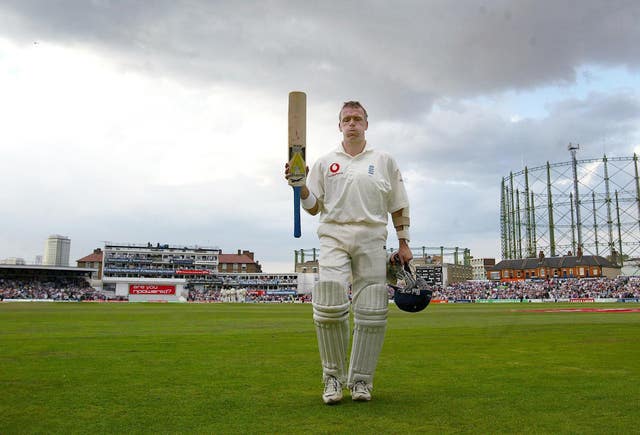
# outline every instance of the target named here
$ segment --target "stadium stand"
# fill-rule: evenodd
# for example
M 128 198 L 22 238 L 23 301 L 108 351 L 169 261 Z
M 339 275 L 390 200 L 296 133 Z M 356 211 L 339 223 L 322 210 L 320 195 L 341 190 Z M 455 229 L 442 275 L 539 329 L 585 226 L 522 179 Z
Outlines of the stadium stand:
M 619 277 L 617 278 L 584 278 L 510 282 L 504 283 L 488 281 L 471 281 L 454 283 L 446 287 L 433 286 L 433 299 L 445 302 L 538 301 L 550 302 L 580 299 L 635 300 L 640 301 L 640 277 Z M 0 278 L 0 301 L 15 300 L 91 301 L 126 300 L 126 297 L 116 297 L 108 293 L 100 292 L 91 287 L 84 278 L 51 278 L 44 280 L 23 277 L 19 279 Z M 188 302 L 233 302 L 256 303 L 302 303 L 311 302 L 310 294 L 292 294 L 288 292 L 244 291 L 240 293 L 235 290 L 198 290 L 190 288 Z M 236 295 L 231 298 L 230 293 Z
M 46 281 L 31 278 L 23 278 L 18 280 L 4 279 L 0 279 L 0 300 L 43 300 L 66 301 L 90 301 L 107 300 L 107 296 L 91 287 L 87 281 L 81 278 L 53 278 Z
M 444 288 L 434 288 L 434 299 L 451 301 L 506 300 L 532 300 L 555 301 L 586 298 L 613 299 L 627 299 L 640 298 L 640 279 L 633 277 L 619 277 L 614 279 L 606 278 L 559 279 L 535 281 L 526 281 L 502 283 L 496 282 L 472 282 L 456 283 Z

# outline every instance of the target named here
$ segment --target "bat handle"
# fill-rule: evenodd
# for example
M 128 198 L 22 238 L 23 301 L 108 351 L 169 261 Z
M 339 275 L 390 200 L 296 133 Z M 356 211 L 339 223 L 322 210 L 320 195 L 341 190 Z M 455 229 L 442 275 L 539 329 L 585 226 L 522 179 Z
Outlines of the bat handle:
M 294 200 L 294 238 L 301 238 L 301 225 L 300 206 L 301 186 L 293 186 Z

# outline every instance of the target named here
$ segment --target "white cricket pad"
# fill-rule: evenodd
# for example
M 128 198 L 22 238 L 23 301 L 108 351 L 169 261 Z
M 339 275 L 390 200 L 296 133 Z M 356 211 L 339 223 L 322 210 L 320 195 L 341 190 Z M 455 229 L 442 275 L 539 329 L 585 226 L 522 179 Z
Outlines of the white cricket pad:
M 346 364 L 349 341 L 349 300 L 344 286 L 337 282 L 325 281 L 317 283 L 312 292 L 313 318 L 316 329 L 318 344 L 323 370 L 323 379 L 326 380 L 327 376 L 335 376 L 343 385 L 346 381 Z
M 352 387 L 355 382 L 364 381 L 369 389 L 373 389 L 373 377 L 382 347 L 386 328 L 388 308 L 388 291 L 385 284 L 374 284 L 361 289 L 354 299 L 354 332 L 347 386 Z

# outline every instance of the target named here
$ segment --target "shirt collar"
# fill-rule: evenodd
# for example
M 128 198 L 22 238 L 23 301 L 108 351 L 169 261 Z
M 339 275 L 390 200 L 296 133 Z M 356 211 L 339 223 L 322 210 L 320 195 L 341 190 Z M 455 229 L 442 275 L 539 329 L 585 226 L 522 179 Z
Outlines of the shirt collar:
M 356 156 L 352 156 L 345 151 L 343 146 L 341 142 L 335 150 L 336 153 L 341 154 L 342 154 L 351 158 L 355 158 L 364 154 L 372 150 L 373 149 L 369 146 L 369 142 L 367 141 L 361 153 L 357 154 Z

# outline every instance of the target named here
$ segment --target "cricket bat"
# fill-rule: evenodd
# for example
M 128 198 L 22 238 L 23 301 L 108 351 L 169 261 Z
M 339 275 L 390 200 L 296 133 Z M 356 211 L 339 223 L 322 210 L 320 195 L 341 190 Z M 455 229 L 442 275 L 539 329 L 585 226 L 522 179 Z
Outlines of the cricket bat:
M 305 183 L 306 179 L 306 165 L 305 161 L 306 151 L 306 94 L 303 92 L 295 91 L 289 93 L 288 118 L 288 140 L 289 178 L 289 185 L 293 186 L 294 200 L 294 237 L 297 238 L 301 237 L 300 196 L 301 188 Z

